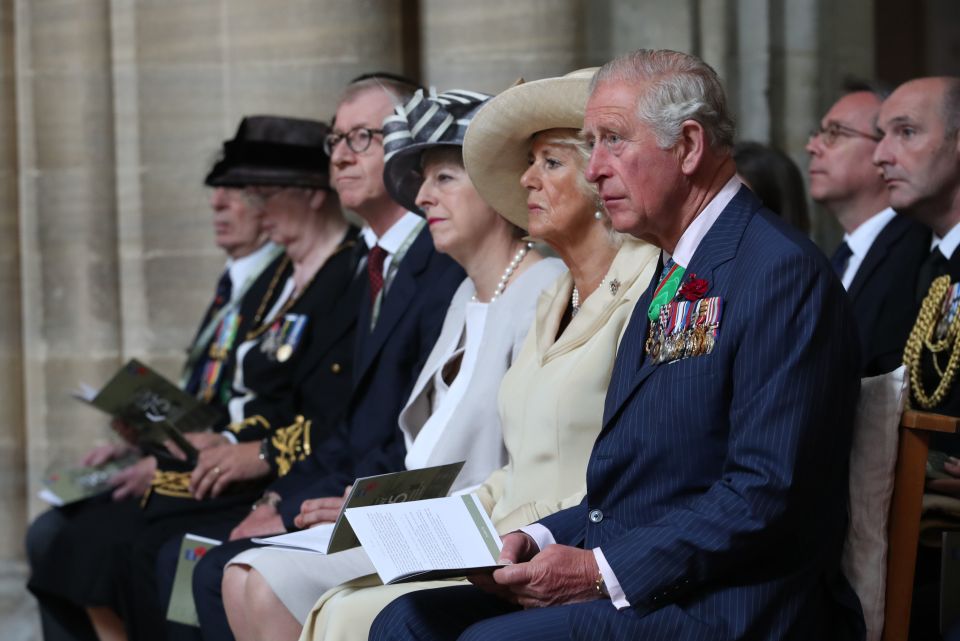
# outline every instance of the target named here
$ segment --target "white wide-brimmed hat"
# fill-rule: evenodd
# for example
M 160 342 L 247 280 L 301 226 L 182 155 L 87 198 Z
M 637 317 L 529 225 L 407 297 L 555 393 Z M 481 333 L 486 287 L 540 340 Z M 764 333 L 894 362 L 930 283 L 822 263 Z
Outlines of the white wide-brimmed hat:
M 508 220 L 523 229 L 528 229 L 527 190 L 520 185 L 520 178 L 527 168 L 531 137 L 537 132 L 557 128 L 581 129 L 591 80 L 597 71 L 595 67 L 574 71 L 564 76 L 542 79 L 515 85 L 495 97 L 478 110 L 467 129 L 463 144 L 464 165 L 475 187 L 483 199 Z

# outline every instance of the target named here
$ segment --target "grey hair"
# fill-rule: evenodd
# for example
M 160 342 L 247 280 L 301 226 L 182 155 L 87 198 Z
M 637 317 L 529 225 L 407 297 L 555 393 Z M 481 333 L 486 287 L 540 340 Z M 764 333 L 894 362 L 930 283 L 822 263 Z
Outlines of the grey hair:
M 341 94 L 337 102 L 337 110 L 343 104 L 352 100 L 362 93 L 373 90 L 381 90 L 388 96 L 395 107 L 404 105 L 412 98 L 418 87 L 412 84 L 378 76 L 371 76 L 348 84 Z
M 679 141 L 683 121 L 693 120 L 701 124 L 706 132 L 710 146 L 718 152 L 732 149 L 735 135 L 735 124 L 728 110 L 724 89 L 715 71 L 707 64 L 695 56 L 670 50 L 655 50 L 641 49 L 620 56 L 603 65 L 592 80 L 591 94 L 603 83 L 615 81 L 647 86 L 637 98 L 637 117 L 652 129 L 660 148 L 669 149 Z

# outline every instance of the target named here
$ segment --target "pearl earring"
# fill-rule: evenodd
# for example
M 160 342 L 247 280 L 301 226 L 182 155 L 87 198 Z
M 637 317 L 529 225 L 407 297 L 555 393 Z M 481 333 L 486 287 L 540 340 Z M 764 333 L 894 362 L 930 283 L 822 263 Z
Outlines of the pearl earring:
M 594 214 L 594 218 L 598 221 L 602 220 L 603 216 L 603 210 L 602 212 L 603 206 L 602 201 L 598 198 L 596 202 L 596 210 Z

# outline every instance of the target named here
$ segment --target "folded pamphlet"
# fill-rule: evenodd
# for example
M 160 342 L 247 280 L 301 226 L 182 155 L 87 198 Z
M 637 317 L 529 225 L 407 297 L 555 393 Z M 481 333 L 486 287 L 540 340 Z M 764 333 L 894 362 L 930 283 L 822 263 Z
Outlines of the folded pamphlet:
M 316 552 L 323 554 L 331 554 L 361 545 L 344 515 L 346 509 L 375 505 L 395 503 L 446 496 L 465 462 L 461 461 L 456 463 L 366 477 L 356 479 L 335 523 L 323 524 L 301 531 L 264 538 L 254 538 L 253 542 Z
M 504 566 L 498 562 L 502 545 L 501 540 L 476 494 L 346 509 L 345 514 L 381 580 L 385 584 L 430 580 L 490 572 Z
M 221 544 L 221 541 L 188 533 L 183 536 L 176 568 L 173 588 L 168 606 L 166 617 L 170 621 L 192 626 L 199 626 L 198 617 L 192 591 L 192 576 L 197 562 L 211 549 Z

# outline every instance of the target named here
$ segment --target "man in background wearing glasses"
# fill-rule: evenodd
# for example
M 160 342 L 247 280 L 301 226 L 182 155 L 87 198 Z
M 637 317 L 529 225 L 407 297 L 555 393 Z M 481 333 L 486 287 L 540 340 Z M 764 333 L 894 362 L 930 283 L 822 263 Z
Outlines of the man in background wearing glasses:
M 830 259 L 853 304 L 861 342 L 863 374 L 868 376 L 891 371 L 901 364 L 904 345 L 916 315 L 915 293 L 919 269 L 929 250 L 929 232 L 919 224 L 897 213 L 890 207 L 888 191 L 871 160 L 879 139 L 876 130 L 876 121 L 883 95 L 865 85 L 850 85 L 845 94 L 831 107 L 809 139 L 806 149 L 810 155 L 809 186 L 812 199 L 833 215 L 844 230 L 843 241 Z

